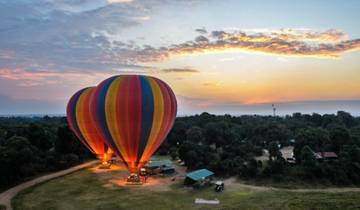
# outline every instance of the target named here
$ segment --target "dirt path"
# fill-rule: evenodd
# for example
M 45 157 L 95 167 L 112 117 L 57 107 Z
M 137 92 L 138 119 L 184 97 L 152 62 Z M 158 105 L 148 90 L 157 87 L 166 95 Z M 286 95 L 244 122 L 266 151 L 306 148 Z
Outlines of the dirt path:
M 5 205 L 7 210 L 12 210 L 11 203 L 12 198 L 16 196 L 19 192 L 26 189 L 30 187 L 49 180 L 62 176 L 90 166 L 95 164 L 98 163 L 98 159 L 93 161 L 87 162 L 73 167 L 68 169 L 57 172 L 42 176 L 32 180 L 28 181 L 9 189 L 6 191 L 0 194 L 0 204 Z
M 280 188 L 265 186 L 257 186 L 240 183 L 234 178 L 231 178 L 224 180 L 227 189 L 235 191 L 240 189 L 244 190 L 259 191 L 277 191 L 298 192 L 317 192 L 332 193 L 353 192 L 360 192 L 360 188 L 353 187 L 335 188 L 316 188 L 296 189 L 290 189 Z

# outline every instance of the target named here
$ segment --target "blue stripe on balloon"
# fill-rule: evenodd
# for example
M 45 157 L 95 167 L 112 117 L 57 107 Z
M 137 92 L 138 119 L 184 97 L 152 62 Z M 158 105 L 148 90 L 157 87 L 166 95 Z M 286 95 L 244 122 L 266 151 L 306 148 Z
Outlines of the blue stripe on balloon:
M 149 83 L 144 76 L 139 76 L 140 78 L 141 90 L 141 112 L 142 122 L 141 127 L 140 142 L 138 150 L 137 163 L 141 158 L 145 148 L 151 131 L 153 119 L 154 103 L 153 95 L 151 87 Z
M 106 95 L 109 88 L 111 84 L 118 76 L 114 76 L 105 81 L 105 82 L 101 89 L 100 89 L 98 97 L 96 99 L 96 112 L 99 121 L 98 124 L 101 128 L 102 132 L 105 137 L 105 140 L 117 154 L 122 160 L 126 163 L 120 152 L 115 144 L 111 135 L 108 129 L 107 120 L 106 121 L 105 105 Z

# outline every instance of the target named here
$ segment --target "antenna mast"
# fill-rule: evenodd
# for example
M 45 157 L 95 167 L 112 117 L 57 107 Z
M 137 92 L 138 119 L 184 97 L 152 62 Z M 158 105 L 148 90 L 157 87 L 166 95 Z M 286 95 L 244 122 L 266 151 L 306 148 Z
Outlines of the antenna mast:
M 272 104 L 273 113 L 273 117 L 277 116 L 276 115 L 276 108 L 274 104 Z

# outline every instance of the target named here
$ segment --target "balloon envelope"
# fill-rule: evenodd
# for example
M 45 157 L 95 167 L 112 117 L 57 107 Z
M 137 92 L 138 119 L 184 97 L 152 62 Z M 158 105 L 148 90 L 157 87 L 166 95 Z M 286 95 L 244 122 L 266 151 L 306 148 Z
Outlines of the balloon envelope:
M 111 149 L 107 146 L 101 135 L 99 135 L 94 124 L 90 111 L 90 99 L 96 88 L 94 87 L 88 87 L 90 88 L 85 88 L 77 92 L 73 95 L 68 103 L 67 108 L 67 118 L 70 129 L 74 132 L 78 139 L 94 154 L 102 161 L 104 162 L 108 161 L 111 157 L 112 153 Z
M 94 93 L 90 102 L 90 109 L 98 131 L 113 150 L 126 164 L 130 172 L 135 173 L 146 163 L 163 141 L 173 125 L 176 116 L 177 108 L 177 102 L 174 94 L 168 85 L 159 79 L 153 77 L 137 75 L 121 75 L 109 78 L 98 85 Z

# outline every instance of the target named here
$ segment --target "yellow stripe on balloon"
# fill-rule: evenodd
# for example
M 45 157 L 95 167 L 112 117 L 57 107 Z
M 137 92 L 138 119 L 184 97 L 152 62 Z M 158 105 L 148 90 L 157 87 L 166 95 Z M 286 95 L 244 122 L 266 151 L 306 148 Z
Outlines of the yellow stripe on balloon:
M 156 81 L 152 78 L 150 77 L 145 78 L 147 79 L 150 85 L 152 91 L 154 104 L 153 120 L 152 125 L 151 131 L 145 149 L 141 158 L 140 162 L 143 162 L 147 160 L 151 154 L 152 148 L 154 144 L 160 129 L 163 122 L 164 108 L 164 101 L 162 93 L 160 88 Z
M 110 85 L 107 91 L 105 101 L 105 113 L 107 125 L 113 141 L 119 150 L 122 155 L 124 159 L 128 160 L 128 155 L 126 150 L 123 146 L 123 139 L 120 132 L 120 125 L 118 125 L 118 120 L 117 122 L 118 114 L 116 111 L 117 106 L 116 101 L 116 95 L 118 92 L 119 86 L 121 81 L 124 77 L 119 76 Z
M 76 120 L 81 133 L 83 136 L 85 140 L 90 146 L 92 148 L 97 148 L 95 147 L 94 146 L 94 142 L 91 141 L 91 139 L 88 134 L 87 130 L 86 119 L 85 121 L 86 117 L 84 115 L 86 114 L 84 109 L 84 105 L 86 106 L 85 102 L 84 101 L 88 93 L 89 94 L 91 90 L 91 88 L 88 88 L 82 92 L 77 102 L 76 107 L 75 114 L 76 112 Z

